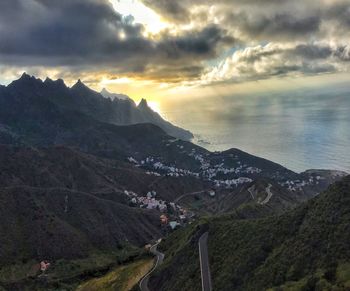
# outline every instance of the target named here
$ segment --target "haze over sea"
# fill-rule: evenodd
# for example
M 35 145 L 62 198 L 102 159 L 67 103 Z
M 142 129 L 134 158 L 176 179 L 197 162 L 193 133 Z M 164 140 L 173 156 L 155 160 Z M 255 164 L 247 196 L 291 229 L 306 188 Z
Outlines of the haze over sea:
M 335 169 L 350 172 L 350 88 L 346 86 L 341 88 L 330 88 L 319 91 L 299 91 L 290 93 L 259 94 L 247 96 L 234 96 L 209 98 L 201 101 L 200 106 L 196 106 L 195 102 L 190 104 L 175 105 L 172 110 L 163 111 L 163 115 L 169 120 L 193 132 L 195 136 L 194 142 L 212 151 L 229 149 L 234 147 L 258 156 L 266 158 L 298 172 L 308 169 Z

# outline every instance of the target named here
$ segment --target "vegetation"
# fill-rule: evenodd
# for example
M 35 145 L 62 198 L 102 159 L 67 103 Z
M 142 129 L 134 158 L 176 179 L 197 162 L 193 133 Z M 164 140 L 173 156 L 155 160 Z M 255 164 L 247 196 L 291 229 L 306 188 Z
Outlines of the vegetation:
M 136 261 L 132 263 L 118 267 L 104 276 L 100 278 L 92 279 L 80 285 L 77 289 L 77 291 L 97 291 L 101 290 L 108 291 L 117 290 L 124 291 L 131 290 L 132 287 L 136 285 L 141 278 L 152 268 L 153 264 L 153 259 L 148 258 Z
M 237 219 L 236 215 L 219 217 L 202 222 L 199 226 L 180 231 L 174 233 L 172 238 L 183 243 L 167 244 L 167 251 L 171 256 L 161 270 L 161 275 L 167 278 L 162 280 L 154 278 L 158 284 L 158 290 L 200 290 L 200 282 L 195 274 L 200 274 L 199 267 L 196 263 L 198 234 L 198 229 L 208 226 L 209 230 L 209 247 L 210 265 L 213 282 L 213 289 L 222 291 L 231 290 L 348 290 L 350 281 L 350 176 L 335 184 L 317 197 L 295 209 L 280 216 L 274 216 L 258 219 Z
M 198 236 L 209 229 L 210 254 L 215 288 L 219 290 L 278 288 L 285 285 L 317 286 L 318 282 L 342 286 L 348 284 L 347 266 L 348 260 L 349 218 L 345 208 L 348 202 L 332 192 L 286 215 L 258 220 L 247 220 L 279 213 L 318 192 L 339 177 L 331 172 L 326 175 L 320 173 L 316 183 L 300 190 L 300 197 L 290 197 L 291 193 L 280 188 L 278 181 L 308 181 L 313 173 L 297 174 L 279 165 L 234 149 L 214 154 L 189 142 L 174 139 L 157 126 L 150 124 L 117 126 L 113 123 L 130 123 L 109 118 L 123 113 L 106 99 L 80 83 L 68 89 L 61 81 L 39 80 L 25 75 L 0 91 L 0 286 L 7 290 L 46 290 L 55 289 L 70 290 L 82 281 L 103 275 L 123 264 L 136 263 L 131 268 L 120 268 L 97 283 L 112 285 L 125 275 L 137 269 L 138 251 L 134 252 L 128 244 L 140 247 L 161 236 L 159 211 L 134 207 L 125 193 L 131 191 L 143 196 L 150 190 L 157 192 L 157 196 L 169 202 L 184 194 L 211 189 L 213 181 L 194 177 L 193 173 L 208 175 L 212 170 L 221 179 L 225 179 L 224 185 L 231 185 L 230 179 L 241 178 L 242 171 L 235 172 L 239 165 L 251 165 L 255 170 L 247 176 L 255 184 L 229 189 L 220 189 L 214 198 L 208 195 L 185 197 L 183 201 L 190 203 L 194 199 L 197 213 L 223 213 L 237 209 L 234 213 L 218 218 L 201 221 L 171 235 L 160 247 L 167 254 L 164 263 L 150 283 L 160 290 L 200 290 L 200 277 L 198 251 Z M 131 159 L 139 165 L 148 157 L 154 158 L 163 165 L 171 165 L 171 172 L 159 170 L 157 176 L 147 171 L 155 165 L 138 167 L 126 161 Z M 273 195 L 268 205 L 256 205 L 266 194 L 266 188 L 271 182 Z M 47 273 L 39 277 L 38 262 L 48 260 L 52 264 Z M 167 177 L 181 169 L 188 177 Z M 253 185 L 256 197 L 249 191 Z M 224 172 L 228 174 L 219 173 L 218 166 Z
M 156 273 L 150 280 L 151 290 L 200 290 L 201 286 L 201 282 L 199 266 L 199 257 L 197 240 L 200 234 L 203 230 L 204 220 L 203 221 L 190 225 L 185 228 L 177 230 L 164 240 L 159 247 L 161 251 L 165 253 L 165 260 Z
M 55 261 L 50 261 L 51 265 L 47 271 L 43 274 L 39 271 L 38 261 L 29 261 L 25 263 L 17 263 L 0 268 L 0 285 L 7 290 L 74 290 L 81 282 L 91 278 L 103 276 L 112 269 L 118 268 L 120 266 L 126 264 L 133 264 L 133 262 L 151 260 L 143 250 L 130 246 L 126 246 L 119 250 L 107 252 L 95 252 L 81 259 L 68 260 L 64 259 L 60 259 Z

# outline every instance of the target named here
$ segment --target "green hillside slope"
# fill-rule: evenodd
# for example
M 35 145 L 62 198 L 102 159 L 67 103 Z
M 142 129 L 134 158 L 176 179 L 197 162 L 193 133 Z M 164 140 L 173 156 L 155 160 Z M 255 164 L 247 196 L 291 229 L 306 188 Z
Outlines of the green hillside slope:
M 163 246 L 167 255 L 173 257 L 172 262 L 168 262 L 152 281 L 155 290 L 176 290 L 170 286 L 184 286 L 183 290 L 200 290 L 200 284 L 198 276 L 192 274 L 200 274 L 199 265 L 193 262 L 188 254 L 198 252 L 196 242 L 200 227 L 207 227 L 209 231 L 209 252 L 211 272 L 214 290 L 337 290 L 349 290 L 350 286 L 350 176 L 336 183 L 323 193 L 292 211 L 278 217 L 273 216 L 262 219 L 236 219 L 235 215 L 219 217 L 204 223 L 200 226 L 191 228 L 192 239 L 187 239 L 185 244 L 183 237 L 170 237 Z M 192 247 L 192 251 L 188 252 L 188 247 Z M 176 274 L 176 277 L 169 274 Z

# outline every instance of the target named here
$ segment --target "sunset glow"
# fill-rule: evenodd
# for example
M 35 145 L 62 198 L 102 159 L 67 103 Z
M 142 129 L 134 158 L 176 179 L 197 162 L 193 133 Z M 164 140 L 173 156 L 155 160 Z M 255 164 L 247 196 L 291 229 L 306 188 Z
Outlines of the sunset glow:
M 350 38 L 348 26 L 349 7 L 346 0 L 288 1 L 275 2 L 268 0 L 264 10 L 259 9 L 258 1 L 216 1 L 215 5 L 209 1 L 101 0 L 74 1 L 88 4 L 80 8 L 81 20 L 75 21 L 75 17 L 63 12 L 76 10 L 79 5 L 71 7 L 68 1 L 61 5 L 57 2 L 49 7 L 44 1 L 30 1 L 17 0 L 23 3 L 17 11 L 13 6 L 14 20 L 20 12 L 23 23 L 9 21 L 2 23 L 2 33 L 8 27 L 16 38 L 3 34 L 3 42 L 13 49 L 0 51 L 2 62 L 0 66 L 0 83 L 6 84 L 26 71 L 40 77 L 63 78 L 70 85 L 80 78 L 90 86 L 98 90 L 105 87 L 114 92 L 122 92 L 137 101 L 144 97 L 165 107 L 173 98 L 192 99 L 198 96 L 209 97 L 216 94 L 229 95 L 235 92 L 255 92 L 278 88 L 282 91 L 294 86 L 303 87 L 307 79 L 317 86 L 318 81 L 333 84 L 340 80 L 349 81 Z M 60 14 L 67 20 L 67 25 L 58 27 L 54 38 L 42 24 L 45 20 L 61 23 Z M 34 45 L 25 37 L 27 30 L 40 35 L 41 37 Z M 62 40 L 66 45 L 62 47 L 58 40 Z M 69 39 L 71 31 L 75 36 Z

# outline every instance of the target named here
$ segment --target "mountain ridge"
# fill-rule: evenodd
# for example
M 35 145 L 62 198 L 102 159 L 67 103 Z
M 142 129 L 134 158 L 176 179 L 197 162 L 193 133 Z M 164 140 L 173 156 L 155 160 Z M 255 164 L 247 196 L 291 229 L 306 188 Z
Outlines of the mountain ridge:
M 113 100 L 115 99 L 124 100 L 128 100 L 132 102 L 134 101 L 128 96 L 124 94 L 119 94 L 110 92 L 105 88 L 103 88 L 100 92 L 100 94 L 107 98 L 109 98 Z
M 163 119 L 159 114 L 155 112 L 147 105 L 138 107 L 130 98 L 113 98 L 116 96 L 111 93 L 106 97 L 102 94 L 91 89 L 83 83 L 80 79 L 71 87 L 67 87 L 62 79 L 54 80 L 47 78 L 43 81 L 27 74 L 23 73 L 19 79 L 13 81 L 1 90 L 3 94 L 29 95 L 33 97 L 40 96 L 49 100 L 59 106 L 71 110 L 76 110 L 91 116 L 99 121 L 111 123 L 118 125 L 130 125 L 140 123 L 152 123 L 160 127 L 170 135 L 186 140 L 192 140 L 193 136 L 189 131 L 180 128 Z

